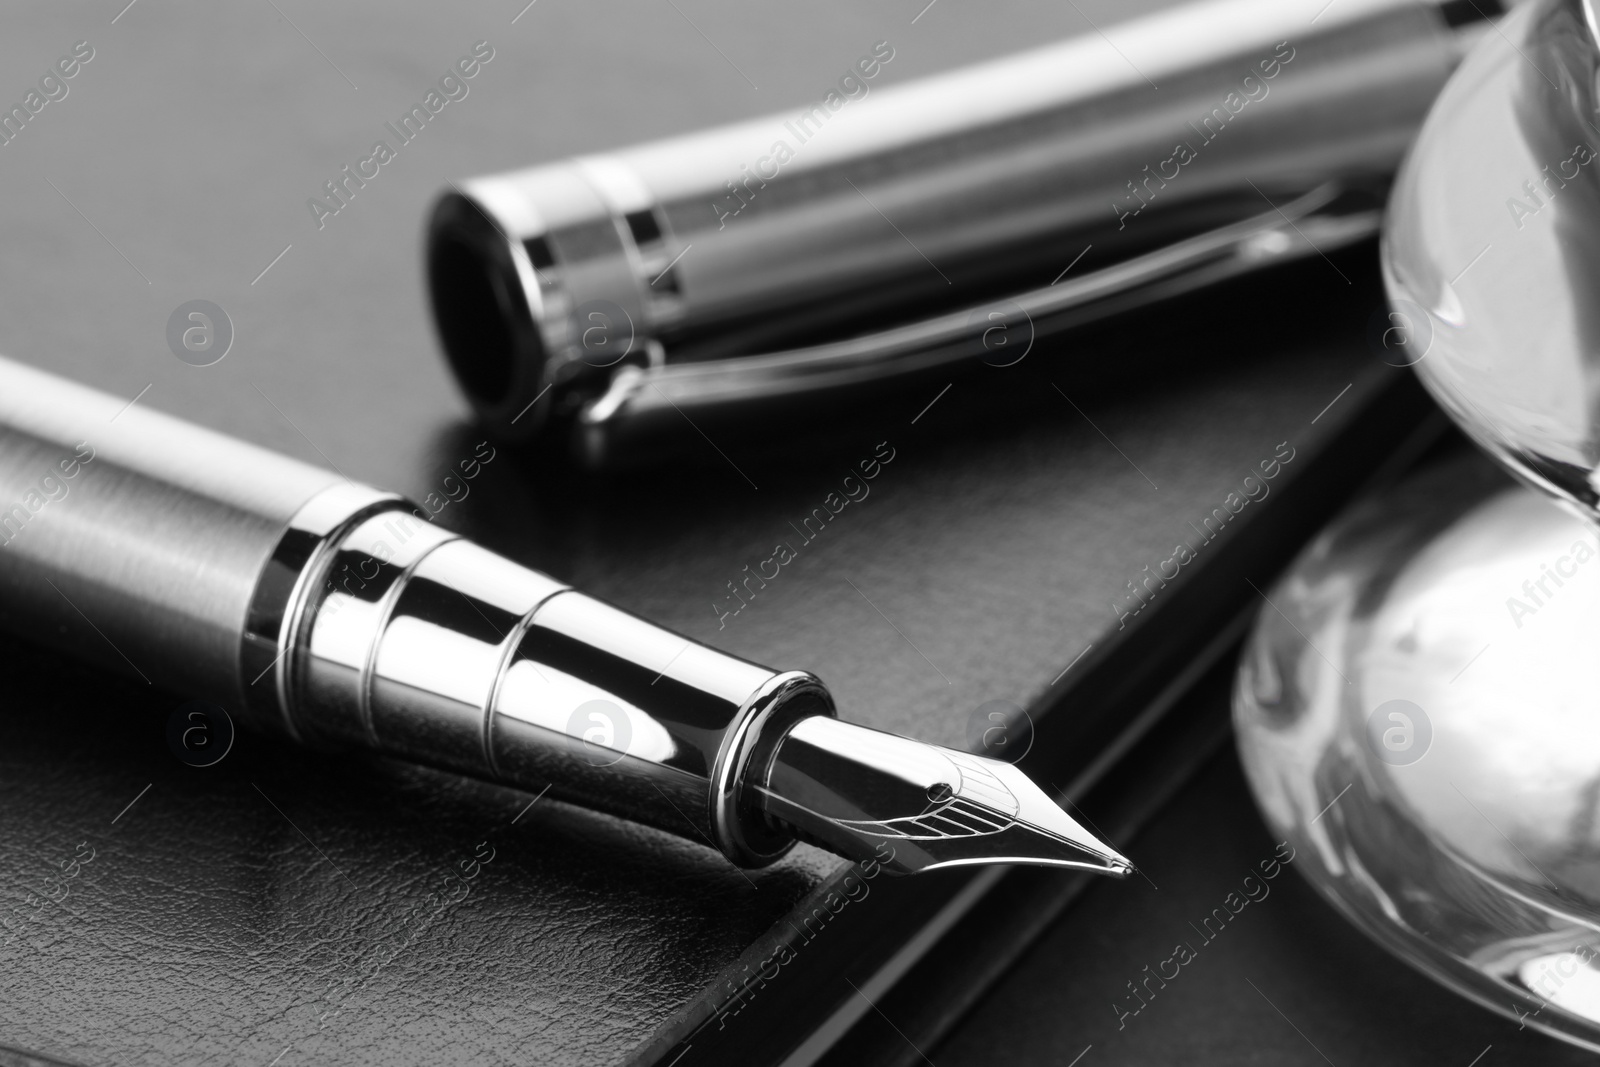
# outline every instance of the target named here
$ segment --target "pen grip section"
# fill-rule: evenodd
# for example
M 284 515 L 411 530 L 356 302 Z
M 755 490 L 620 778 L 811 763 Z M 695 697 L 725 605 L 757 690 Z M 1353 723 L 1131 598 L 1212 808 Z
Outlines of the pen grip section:
M 426 523 L 399 506 L 365 517 L 334 537 L 305 582 L 291 649 L 289 719 L 294 732 L 311 741 L 356 745 L 553 795 L 698 840 L 749 866 L 769 862 L 793 844 L 793 834 L 769 820 L 742 787 L 753 762 L 763 767 L 777 738 L 801 716 L 832 713 L 832 703 L 816 678 L 798 671 L 780 674 L 673 633 Z
M 574 590 L 553 597 L 530 616 L 494 699 L 488 722 L 491 751 L 502 779 L 529 786 L 545 781 L 570 799 L 707 843 L 740 865 L 759 866 L 776 859 L 794 843 L 794 834 L 766 818 L 753 791 L 744 789 L 754 767 L 763 768 L 778 738 L 800 717 L 833 713 L 831 700 L 818 680 L 803 672 L 780 673 L 705 646 Z

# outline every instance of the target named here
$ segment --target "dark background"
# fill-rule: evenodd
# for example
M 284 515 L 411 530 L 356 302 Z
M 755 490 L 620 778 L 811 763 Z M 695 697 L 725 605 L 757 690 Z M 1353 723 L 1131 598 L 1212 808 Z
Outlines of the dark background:
M 879 39 L 896 49 L 875 88 L 1111 23 L 1157 5 L 900 2 L 738 5 L 701 0 L 416 6 L 257 1 L 229 6 L 121 0 L 10 9 L 0 19 L 0 101 L 13 102 L 80 39 L 96 56 L 0 156 L 0 352 L 128 397 L 149 405 L 420 498 L 480 440 L 436 350 L 422 294 L 420 240 L 427 205 L 446 181 L 786 108 L 813 98 Z M 696 844 L 546 801 L 519 819 L 526 795 L 388 761 L 312 754 L 244 737 L 216 768 L 186 768 L 166 748 L 165 723 L 184 698 L 99 676 L 10 639 L 0 646 L 0 904 L 13 909 L 85 841 L 96 851 L 65 899 L 0 946 L 0 1044 L 85 1063 L 623 1062 L 676 1023 L 719 974 L 838 865 L 808 847 L 770 870 L 745 876 Z M 913 427 L 935 390 L 889 398 L 820 451 L 734 456 L 758 489 L 710 454 L 650 475 L 581 481 L 507 452 L 438 521 L 655 620 L 760 662 L 815 670 L 831 684 L 845 718 L 965 747 L 970 713 L 991 699 L 1040 708 L 1065 667 L 1117 631 L 1110 601 L 1284 440 L 1310 458 L 1398 372 L 1375 364 L 1361 340 L 1379 298 L 1371 246 L 1265 278 L 1249 278 L 1146 317 L 1047 345 L 1011 371 L 965 376 Z M 950 1062 L 983 1062 L 986 1048 L 1055 1063 L 1101 1006 L 1086 983 L 1050 985 L 1074 966 L 1075 940 L 1042 942 L 1023 973 L 1033 999 L 1002 990 L 990 1003 L 1026 1014 L 996 1027 L 987 1008 L 950 1045 Z M 319 232 L 305 203 L 479 39 L 496 52 L 470 89 Z M 897 450 L 871 494 L 720 633 L 711 602 L 881 440 Z M 1318 1062 L 1266 1035 L 1256 1014 L 1215 1006 L 1140 1028 L 1155 1047 L 1195 1028 L 1212 1035 L 1214 1061 Z M 197 297 L 223 306 L 237 335 L 222 363 L 194 369 L 166 348 L 168 314 Z M 1225 846 L 1253 857 L 1257 823 L 1223 768 L 1211 780 Z M 1150 869 L 1193 867 L 1201 896 L 1237 866 L 1230 852 L 1175 857 Z M 440 908 L 439 889 L 486 841 L 495 853 L 463 901 Z M 1413 979 L 1405 989 L 1442 1006 L 1426 1027 L 1497 1023 Z M 1137 885 L 1102 888 L 1093 899 L 1145 907 Z M 1410 973 L 1368 951 L 1363 964 L 1383 983 Z

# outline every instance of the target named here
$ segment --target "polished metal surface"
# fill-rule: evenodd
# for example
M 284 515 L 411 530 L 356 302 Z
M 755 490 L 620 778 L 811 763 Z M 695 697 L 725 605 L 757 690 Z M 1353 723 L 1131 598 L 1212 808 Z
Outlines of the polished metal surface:
M 1510 486 L 1484 464 L 1457 462 L 1359 507 L 1318 538 L 1271 591 L 1245 651 L 1235 692 L 1235 720 L 1244 767 L 1269 827 L 1296 848 L 1296 867 L 1355 925 L 1409 963 L 1487 1008 L 1600 1051 L 1600 719 L 1595 713 L 1592 667 L 1600 631 L 1600 547 L 1594 529 L 1536 492 Z
M 1476 441 L 1521 477 L 1592 512 L 1600 500 L 1600 349 L 1595 291 L 1600 275 L 1600 111 L 1593 7 L 1578 0 L 1536 0 L 1520 6 L 1467 57 L 1429 116 L 1396 182 L 1384 238 L 1384 266 L 1397 332 L 1406 334 L 1424 384 Z
M 1007 328 L 1064 326 L 1264 262 L 1370 234 L 1376 203 L 1416 126 L 1477 27 L 1454 30 L 1440 8 L 1399 0 L 1352 0 L 1334 5 L 1258 0 L 1213 0 L 1115 26 L 1116 48 L 1094 34 L 952 73 L 878 90 L 870 84 L 894 50 L 882 41 L 805 125 L 787 113 L 619 151 L 459 183 L 440 200 L 430 230 L 429 279 L 443 346 L 478 413 L 505 439 L 528 439 L 553 418 L 584 460 L 602 464 L 630 432 L 667 411 L 803 396 L 986 352 L 982 340 L 998 321 Z M 1088 243 L 1133 240 L 1121 246 L 1142 253 L 1215 230 L 1199 247 L 1094 271 L 1056 292 L 1043 284 Z M 861 339 L 775 352 L 831 326 Z M 1006 277 L 1028 278 L 1007 302 L 984 290 Z M 912 308 L 935 319 L 883 333 Z M 1293 204 L 1306 226 L 1275 209 Z
M 412 570 L 427 553 L 455 536 L 398 508 L 379 511 L 347 533 L 341 541 L 327 540 L 324 554 L 332 557 L 317 566 L 303 566 L 307 586 L 322 574 L 320 598 L 303 586 L 300 595 L 280 602 L 304 605 L 282 647 L 294 646 L 294 635 L 299 635 L 299 647 L 292 659 L 296 675 L 293 687 L 297 701 L 318 709 L 314 720 L 297 722 L 292 707 L 286 702 L 284 713 L 294 735 L 320 737 L 332 743 L 377 744 L 369 701 L 375 640 Z
M 1337 249 L 1377 233 L 1382 213 L 1370 197 L 1348 196 L 1338 183 L 1329 183 L 1262 214 L 1191 237 L 1121 263 L 1003 299 L 832 343 L 730 359 L 695 360 L 623 367 L 613 375 L 604 393 L 578 410 L 571 444 L 579 463 L 598 469 L 647 450 L 665 427 L 707 416 L 749 414 L 753 405 L 813 398 L 943 366 L 980 360 L 1000 367 L 1022 360 L 1038 335 L 1084 324 L 1294 258 Z
M 876 858 L 892 870 L 903 873 L 999 862 L 1011 862 L 1089 870 L 1122 878 L 1134 869 L 1128 860 L 1090 834 L 1020 770 L 1006 762 L 945 749 L 829 718 L 813 717 L 799 721 L 781 741 L 761 789 L 764 808 L 775 817 L 802 828 L 807 837 L 844 854 Z
M 553 598 L 529 618 L 511 656 L 493 706 L 491 727 L 496 765 L 507 777 L 569 781 L 577 799 L 711 843 L 737 862 L 756 867 L 779 857 L 794 841 L 793 833 L 769 828 L 743 782 L 752 744 L 766 743 L 802 715 L 834 715 L 832 699 L 817 679 L 803 672 L 779 673 L 711 649 L 574 591 Z
M 775 672 L 669 632 L 430 524 L 426 511 L 398 498 L 0 358 L 0 500 L 16 499 L 0 516 L 0 625 L 175 690 L 207 696 L 261 729 L 276 729 L 309 745 L 358 746 L 553 795 L 702 841 L 741 866 L 760 866 L 778 859 L 803 834 L 853 859 L 877 859 L 898 873 L 963 863 L 1032 862 L 1126 873 L 1128 864 L 1089 835 L 1011 766 L 835 721 L 833 700 L 817 678 L 803 671 Z M 931 768 L 953 803 L 933 808 L 921 768 Z M 901 842 L 897 860 L 877 850 L 885 839 Z M 1068 852 L 1104 862 L 1065 862 Z M 906 786 L 924 800 L 907 808 Z
M 305 607 L 312 598 L 311 585 L 320 580 L 329 585 L 347 573 L 342 561 L 327 562 L 344 533 L 369 516 L 395 507 L 400 498 L 349 482 L 339 482 L 317 493 L 291 517 L 257 579 L 240 648 L 240 678 L 245 682 L 243 703 L 254 725 L 270 725 L 295 740 L 312 741 L 297 723 L 294 715 L 296 657 L 289 652 L 306 622 Z M 335 697 L 329 717 L 336 719 L 341 708 L 335 694 L 319 693 L 318 697 Z
M 429 524 L 419 508 L 391 498 L 331 531 L 321 551 L 310 553 L 289 605 L 280 662 L 287 677 L 285 708 L 292 734 L 308 742 L 355 745 L 552 795 L 703 841 L 743 865 L 760 866 L 780 857 L 796 841 L 794 832 L 767 819 L 744 781 L 754 761 L 758 773 L 784 730 L 802 716 L 832 716 L 834 705 L 819 681 L 803 672 L 780 674 L 678 636 Z M 314 522 L 302 516 L 284 536 L 289 542 Z M 328 510 L 321 496 L 306 506 L 307 513 Z M 343 484 L 323 495 L 346 495 Z

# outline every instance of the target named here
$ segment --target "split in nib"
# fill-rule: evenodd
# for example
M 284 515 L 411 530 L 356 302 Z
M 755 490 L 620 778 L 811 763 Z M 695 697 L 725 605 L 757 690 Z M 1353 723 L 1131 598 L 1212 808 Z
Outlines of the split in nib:
M 1011 863 L 1082 869 L 1122 877 L 1134 870 L 1130 862 L 1077 823 L 1025 774 L 1010 764 L 815 715 L 796 724 L 780 742 L 759 792 L 759 804 L 769 815 L 795 828 L 805 838 L 855 860 L 877 859 L 893 872 L 906 873 L 969 865 Z

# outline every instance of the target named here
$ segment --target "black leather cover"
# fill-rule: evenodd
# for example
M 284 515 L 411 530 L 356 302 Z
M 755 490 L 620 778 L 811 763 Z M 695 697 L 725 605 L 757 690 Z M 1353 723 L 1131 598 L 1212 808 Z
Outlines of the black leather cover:
M 3 154 L 0 351 L 134 398 L 165 409 L 422 499 L 480 440 L 445 374 L 422 307 L 417 239 L 425 205 L 444 180 L 733 118 L 809 97 L 875 39 L 896 43 L 895 79 L 1086 29 L 1074 13 L 1003 4 L 975 11 L 825 5 L 800 17 L 723 5 L 537 4 L 408 12 L 377 4 L 317 8 L 284 2 L 222 13 L 144 3 L 123 11 L 52 7 L 7 14 L 0 69 L 29 74 L 87 38 L 97 56 Z M 741 873 L 699 844 L 568 807 L 424 769 L 367 757 L 311 753 L 244 736 L 216 767 L 186 767 L 166 749 L 167 716 L 182 702 L 9 639 L 0 644 L 0 917 L 0 1045 L 78 1063 L 603 1063 L 704 1058 L 731 1029 L 741 1047 L 775 1049 L 848 1000 L 834 952 L 891 952 L 909 889 L 885 887 L 808 947 L 787 992 L 748 980 L 826 895 L 840 862 L 805 846 L 768 871 Z M 968 372 L 921 418 L 943 381 L 848 412 L 816 412 L 822 446 L 744 448 L 731 456 L 754 486 L 711 451 L 661 473 L 583 482 L 502 451 L 436 520 L 655 620 L 759 662 L 820 673 L 848 719 L 965 746 L 972 712 L 992 699 L 1051 710 L 1039 732 L 1046 749 L 1075 737 L 1068 690 L 1102 712 L 1138 673 L 1113 656 L 1131 582 L 1158 568 L 1266 460 L 1283 464 L 1267 498 L 1244 506 L 1231 529 L 1264 521 L 1353 419 L 1407 385 L 1361 341 L 1376 301 L 1371 249 L 1236 284 L 1034 352 L 1016 368 Z M 304 203 L 477 39 L 497 50 L 471 90 L 320 231 Z M 883 447 L 894 455 L 870 488 L 738 615 L 718 621 L 727 583 L 770 553 L 857 462 Z M 163 327 L 172 308 L 198 296 L 222 303 L 237 327 L 233 351 L 217 366 L 196 370 L 167 352 Z M 1200 605 L 1183 616 L 1190 637 L 1222 630 L 1238 613 L 1232 600 L 1213 617 Z M 1145 625 L 1219 553 L 1208 546 L 1135 625 Z M 1364 431 L 1379 454 L 1411 428 L 1387 423 Z M 959 883 L 927 882 L 915 906 L 931 908 Z M 758 79 L 758 96 L 727 67 L 733 61 Z

